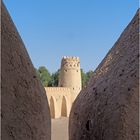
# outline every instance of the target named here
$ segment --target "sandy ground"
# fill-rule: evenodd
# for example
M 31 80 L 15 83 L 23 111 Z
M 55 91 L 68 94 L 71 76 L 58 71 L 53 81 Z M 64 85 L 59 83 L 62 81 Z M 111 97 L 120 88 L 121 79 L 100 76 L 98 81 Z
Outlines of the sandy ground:
M 51 138 L 52 136 L 52 140 L 68 140 L 68 122 L 69 118 L 63 117 L 64 118 L 54 119 L 50 120 L 52 121 L 52 131 L 51 134 L 52 132 Z

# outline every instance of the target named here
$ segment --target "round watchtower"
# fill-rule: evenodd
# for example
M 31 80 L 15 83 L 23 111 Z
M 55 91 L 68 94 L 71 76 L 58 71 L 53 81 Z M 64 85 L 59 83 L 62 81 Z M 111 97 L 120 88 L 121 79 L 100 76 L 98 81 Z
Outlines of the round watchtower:
M 72 96 L 72 100 L 73 102 L 79 93 L 81 89 L 81 74 L 80 65 L 80 61 L 79 57 L 70 57 L 64 56 L 62 59 L 61 63 L 61 67 L 59 81 L 59 86 L 62 87 L 69 87 L 71 91 Z

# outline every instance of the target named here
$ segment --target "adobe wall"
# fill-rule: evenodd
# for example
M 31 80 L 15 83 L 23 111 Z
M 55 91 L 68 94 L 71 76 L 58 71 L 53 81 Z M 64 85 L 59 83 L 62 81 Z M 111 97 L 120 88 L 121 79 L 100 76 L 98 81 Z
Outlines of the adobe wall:
M 1 107 L 2 105 L 1 112 L 1 136 L 2 140 L 51 140 L 51 121 L 48 103 L 44 88 L 42 86 L 36 75 L 36 72 L 33 66 L 28 54 L 12 20 L 2 2 L 1 13 L 1 61 L 2 65 L 1 72 L 1 81 L 2 79 L 1 88 Z
M 51 112 L 52 110 L 54 111 L 54 115 L 50 114 L 52 115 L 52 118 L 60 118 L 63 114 L 66 117 L 70 116 L 69 115 L 72 103 L 72 99 L 70 98 L 72 98 L 71 93 L 69 88 L 59 87 L 45 87 L 46 93 L 48 100 Z M 54 102 L 54 104 L 52 107 L 51 103 Z M 66 114 L 61 113 L 64 112 L 65 112 L 66 111 Z M 64 104 L 62 103 L 65 102 Z M 64 109 L 63 108 L 64 105 Z M 65 109 L 65 111 L 63 110 Z
M 133 19 L 121 35 L 117 42 L 114 44 L 113 48 L 109 51 L 107 55 L 98 67 L 86 88 L 81 91 L 74 103 L 70 114 L 69 133 L 69 139 L 72 140 L 138 140 L 139 138 L 139 104 L 139 45 L 139 12 L 138 10 Z

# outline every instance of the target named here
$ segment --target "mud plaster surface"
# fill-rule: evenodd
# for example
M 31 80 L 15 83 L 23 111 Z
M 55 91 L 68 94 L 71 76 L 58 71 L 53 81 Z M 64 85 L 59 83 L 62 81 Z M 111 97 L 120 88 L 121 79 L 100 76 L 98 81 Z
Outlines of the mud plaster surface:
M 1 50 L 2 54 L 1 58 L 2 62 L 2 86 L 1 84 L 2 92 L 1 91 L 2 103 L 1 118 L 2 124 L 2 140 L 50 140 L 51 132 L 51 124 L 47 99 L 45 92 L 40 82 L 37 78 L 35 70 L 32 64 L 27 52 L 21 39 L 8 13 L 4 6 L 2 4 L 2 13 L 1 32 L 1 36 L 2 46 Z
M 74 103 L 70 116 L 70 127 L 69 125 L 70 133 L 70 140 L 138 140 L 138 97 L 139 83 L 138 79 L 139 73 L 138 74 L 139 56 L 139 14 L 138 11 L 133 19 L 121 35 L 117 42 L 115 43 L 113 47 L 108 53 L 96 70 L 93 76 L 85 89 L 83 89 Z

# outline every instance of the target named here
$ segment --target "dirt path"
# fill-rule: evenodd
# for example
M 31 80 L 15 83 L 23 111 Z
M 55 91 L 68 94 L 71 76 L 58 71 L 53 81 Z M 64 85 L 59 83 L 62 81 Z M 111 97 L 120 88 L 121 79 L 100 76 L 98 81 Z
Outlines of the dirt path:
M 68 122 L 69 118 L 63 117 L 64 118 L 54 119 L 50 120 L 52 121 L 52 140 L 68 140 Z

